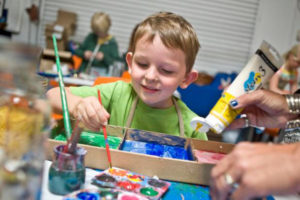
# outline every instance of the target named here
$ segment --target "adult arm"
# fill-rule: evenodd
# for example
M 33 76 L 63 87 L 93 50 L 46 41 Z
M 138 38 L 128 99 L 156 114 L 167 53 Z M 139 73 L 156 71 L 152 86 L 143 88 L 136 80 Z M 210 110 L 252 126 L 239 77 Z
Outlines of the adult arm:
M 228 185 L 225 180 L 225 174 L 228 174 L 232 177 L 233 181 L 240 185 L 236 188 L 231 195 L 231 199 L 246 200 L 256 197 L 263 197 L 272 194 L 280 195 L 300 193 L 300 145 L 296 143 L 292 144 L 279 145 L 252 143 L 240 143 L 235 147 L 233 151 L 220 161 L 213 169 L 211 173 L 212 180 L 211 183 L 211 195 L 213 200 L 225 200 L 232 191 L 232 186 Z
M 262 127 L 273 128 L 284 128 L 287 122 L 298 118 L 298 114 L 290 114 L 287 102 L 285 96 L 276 93 L 271 91 L 265 90 L 258 90 L 256 91 L 242 95 L 234 100 L 237 101 L 237 106 L 233 107 L 236 109 L 244 108 L 243 113 L 247 114 L 248 120 L 249 118 L 250 125 Z M 245 122 L 244 119 L 240 118 L 235 120 L 228 128 L 229 129 L 243 128 Z

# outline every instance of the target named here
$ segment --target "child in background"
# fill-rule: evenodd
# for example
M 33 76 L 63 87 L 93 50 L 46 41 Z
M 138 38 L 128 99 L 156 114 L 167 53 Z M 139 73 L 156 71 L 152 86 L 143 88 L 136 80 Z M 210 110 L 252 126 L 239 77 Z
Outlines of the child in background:
M 132 82 L 128 83 L 120 81 L 112 83 L 97 85 L 93 87 L 74 87 L 66 88 L 69 110 L 72 115 L 79 120 L 83 121 L 87 128 L 98 131 L 102 125 L 108 124 L 163 133 L 185 137 L 191 137 L 206 140 L 208 136 L 204 133 L 195 132 L 190 125 L 191 118 L 197 116 L 180 100 L 172 96 L 177 87 L 185 88 L 197 78 L 198 73 L 192 69 L 199 47 L 200 47 L 195 30 L 184 18 L 175 14 L 166 12 L 161 12 L 148 17 L 140 23 L 131 37 L 129 51 L 126 56 L 126 60 L 131 74 Z M 58 88 L 52 88 L 47 94 L 52 107 L 61 111 L 60 93 Z M 101 91 L 102 105 L 98 102 L 97 95 L 98 88 Z
M 115 38 L 108 34 L 109 29 L 111 25 L 111 21 L 109 16 L 103 12 L 99 12 L 94 14 L 91 20 L 91 28 L 93 32 L 88 35 L 78 49 L 75 50 L 75 55 L 77 55 L 83 59 L 82 63 L 79 69 L 79 72 L 85 72 L 89 75 L 91 70 L 101 73 L 107 73 L 109 66 L 113 64 L 114 61 L 119 59 L 118 46 Z
M 298 52 L 298 48 L 296 45 L 295 47 L 288 51 L 284 56 L 285 62 L 283 66 L 274 74 L 270 81 L 269 89 L 277 93 L 282 94 L 293 94 L 298 88 L 298 72 L 297 70 L 300 65 L 297 61 Z

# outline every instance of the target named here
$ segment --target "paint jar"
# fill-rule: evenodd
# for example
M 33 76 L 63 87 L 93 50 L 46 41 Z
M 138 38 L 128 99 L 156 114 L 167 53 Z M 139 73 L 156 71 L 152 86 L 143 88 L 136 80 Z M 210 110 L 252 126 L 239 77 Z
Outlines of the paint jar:
M 0 168 L 0 179 L 2 183 L 0 195 L 0 199 L 20 200 L 33 199 L 39 199 L 41 192 L 41 184 L 44 161 L 45 157 L 44 148 L 44 144 L 50 131 L 50 117 L 51 109 L 50 105 L 45 97 L 42 83 L 37 78 L 36 73 L 42 49 L 37 47 L 14 43 L 0 44 L 0 139 L 0 148 L 4 151 L 5 157 Z
M 64 195 L 83 188 L 85 181 L 85 166 L 84 161 L 86 150 L 81 147 L 77 147 L 75 154 L 64 153 L 64 145 L 59 145 L 54 148 L 54 158 L 49 170 L 48 180 L 48 185 L 49 191 L 55 194 L 60 195 Z
M 264 41 L 263 41 L 260 47 L 244 68 L 239 74 L 233 82 L 223 93 L 221 97 L 216 104 L 212 109 L 206 118 L 199 117 L 195 117 L 191 122 L 191 126 L 196 130 L 202 132 L 208 132 L 209 129 L 216 133 L 220 133 L 241 113 L 241 109 L 236 110 L 232 109 L 230 105 L 230 101 L 238 97 L 243 94 L 259 89 L 263 86 L 282 65 L 283 63 L 282 59 L 277 50 L 272 47 L 271 45 Z

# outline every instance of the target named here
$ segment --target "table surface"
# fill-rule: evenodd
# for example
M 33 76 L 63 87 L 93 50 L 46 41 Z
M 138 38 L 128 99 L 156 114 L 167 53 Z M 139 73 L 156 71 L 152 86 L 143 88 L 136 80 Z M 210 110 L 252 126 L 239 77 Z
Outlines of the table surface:
M 209 195 L 209 187 L 184 183 L 169 181 L 171 184 L 167 192 L 163 195 L 162 200 L 200 200 L 209 200 L 211 199 Z M 51 164 L 51 161 L 45 161 L 44 166 L 43 178 L 42 189 L 42 193 L 41 200 L 60 200 L 64 197 L 63 196 L 55 195 L 49 192 L 48 187 L 48 174 L 49 168 Z M 97 188 L 97 187 L 91 184 L 91 181 L 94 176 L 98 174 L 100 170 L 96 170 L 88 168 L 86 168 L 86 182 L 84 188 Z M 291 195 L 289 196 L 278 196 L 274 197 L 270 196 L 263 199 L 270 200 L 298 200 L 300 199 L 300 195 Z
M 202 186 L 176 182 L 172 182 L 168 181 L 172 184 L 168 190 L 164 195 L 162 199 L 165 200 L 184 200 L 182 199 L 189 200 L 199 199 L 203 200 L 210 199 L 209 194 L 209 187 Z M 42 193 L 42 200 L 61 200 L 63 196 L 55 195 L 49 192 L 48 187 L 48 171 L 51 164 L 51 161 L 45 161 L 44 168 L 43 176 Z M 91 184 L 91 179 L 96 175 L 100 172 L 99 171 L 88 168 L 86 168 L 86 182 L 84 187 L 87 188 L 97 188 L 97 187 Z

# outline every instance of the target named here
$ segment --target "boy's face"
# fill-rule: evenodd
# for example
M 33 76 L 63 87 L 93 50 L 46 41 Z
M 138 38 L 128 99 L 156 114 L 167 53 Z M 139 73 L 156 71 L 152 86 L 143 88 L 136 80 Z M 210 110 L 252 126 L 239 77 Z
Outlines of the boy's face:
M 177 88 L 179 86 L 185 88 L 193 81 L 197 78 L 197 72 L 193 71 L 187 74 L 186 71 L 185 55 L 183 51 L 179 49 L 167 48 L 162 42 L 160 38 L 157 35 L 152 42 L 147 41 L 145 35 L 137 42 L 134 55 L 130 51 L 127 55 L 126 58 L 131 74 L 133 87 L 142 101 L 149 106 L 156 108 L 168 108 L 173 104 L 171 98 L 173 93 Z

